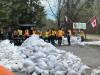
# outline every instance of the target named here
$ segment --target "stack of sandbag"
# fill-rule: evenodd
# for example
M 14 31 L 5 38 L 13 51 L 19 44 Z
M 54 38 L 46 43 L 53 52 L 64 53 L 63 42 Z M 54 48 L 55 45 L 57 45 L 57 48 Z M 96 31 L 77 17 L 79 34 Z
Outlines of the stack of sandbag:
M 78 46 L 81 42 L 81 38 L 78 36 L 71 36 L 71 43 L 74 44 L 78 44 Z
M 100 75 L 100 67 L 96 69 L 94 69 L 92 70 L 91 75 Z
M 69 75 L 77 75 L 81 74 L 80 75 L 84 73 L 85 75 L 85 69 L 88 68 L 87 66 L 82 63 L 80 58 L 76 56 L 69 52 L 63 51 L 65 50 L 60 50 L 55 47 L 49 43 L 47 43 L 45 42 L 36 35 L 32 36 L 26 40 L 24 42 L 21 46 L 21 54 L 23 55 L 21 55 L 24 59 L 22 60 L 23 66 L 22 72 L 23 71 L 24 71 L 33 75 L 41 74 L 42 75 L 66 75 L 64 74 Z
M 89 42 L 83 42 L 87 45 L 100 45 L 100 41 L 91 41 Z
M 73 45 L 85 45 L 83 44 L 85 43 L 81 42 L 81 38 L 76 36 L 71 36 L 70 41 L 72 46 Z M 67 37 L 63 37 L 62 40 L 62 45 L 68 45 L 68 42 Z
M 9 40 L 5 40 L 1 42 L 0 43 L 0 65 L 2 65 L 9 69 L 11 69 L 15 70 L 16 69 L 17 70 L 22 67 L 20 53 L 20 51 L 18 51 L 18 47 L 16 46 L 13 45 L 15 44 L 11 44 Z

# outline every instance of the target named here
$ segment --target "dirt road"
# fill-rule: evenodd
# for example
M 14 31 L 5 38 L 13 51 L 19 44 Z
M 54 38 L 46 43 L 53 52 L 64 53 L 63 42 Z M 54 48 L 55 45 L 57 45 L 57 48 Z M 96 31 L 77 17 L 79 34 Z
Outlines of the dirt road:
M 87 71 L 87 75 L 90 75 L 92 69 L 94 69 L 98 67 L 100 67 L 100 46 L 65 46 L 61 47 L 57 47 L 60 49 L 67 50 L 65 51 L 71 52 L 82 59 L 82 62 L 90 67 L 91 69 Z
M 64 47 L 59 47 L 57 48 L 61 49 L 71 52 L 81 58 L 83 63 L 88 65 L 89 66 L 93 68 L 95 68 L 99 66 L 100 66 L 100 48 L 98 45 L 97 47 L 91 46 L 62 46 Z

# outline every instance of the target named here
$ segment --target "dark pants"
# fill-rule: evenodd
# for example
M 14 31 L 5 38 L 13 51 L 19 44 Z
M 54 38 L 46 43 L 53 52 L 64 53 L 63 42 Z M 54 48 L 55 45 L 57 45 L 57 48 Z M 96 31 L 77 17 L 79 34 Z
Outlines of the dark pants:
M 21 36 L 20 34 L 18 40 L 20 46 L 22 43 L 23 43 L 24 39 L 22 35 Z
M 55 45 L 54 39 L 55 41 L 55 36 L 50 36 L 50 43 L 53 45 Z
M 14 38 L 13 39 L 14 45 L 18 45 L 17 38 L 18 37 Z
M 51 39 L 50 35 L 48 38 L 48 42 L 50 43 Z
M 84 37 L 82 35 L 81 37 L 81 42 L 85 41 L 84 40 Z
M 62 42 L 62 37 L 58 37 L 58 45 L 61 46 Z
M 25 40 L 30 37 L 28 36 L 24 36 Z
M 46 42 L 48 42 L 48 37 L 45 37 L 44 40 Z
M 70 36 L 67 37 L 68 43 L 68 45 L 71 45 L 70 40 Z
M 0 40 L 3 40 L 3 34 L 0 34 Z

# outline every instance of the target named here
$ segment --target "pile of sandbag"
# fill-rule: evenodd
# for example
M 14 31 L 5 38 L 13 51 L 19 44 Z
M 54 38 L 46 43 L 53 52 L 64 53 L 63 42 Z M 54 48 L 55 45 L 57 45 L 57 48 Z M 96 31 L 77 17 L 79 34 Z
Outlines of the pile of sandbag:
M 81 41 L 81 38 L 76 36 L 71 36 L 70 41 L 72 46 L 73 45 L 83 45 Z M 67 37 L 63 37 L 62 40 L 62 45 L 68 45 L 68 42 Z M 57 43 L 57 42 L 56 41 L 56 43 Z
M 83 42 L 87 45 L 100 45 L 100 41 L 91 41 L 89 42 Z
M 76 56 L 69 52 L 65 52 L 67 51 L 57 49 L 57 48 L 50 44 L 45 42 L 36 35 L 32 36 L 26 40 L 24 42 L 21 46 L 20 52 L 21 50 L 21 55 L 24 59 L 22 60 L 23 66 L 22 72 L 23 71 L 24 71 L 33 75 L 41 74 L 42 75 L 66 75 L 64 74 L 69 75 L 78 75 L 85 74 L 85 69 L 88 68 L 87 66 L 82 63 L 80 58 Z
M 94 69 L 92 70 L 91 75 L 100 75 L 100 67 L 96 69 Z
M 1 42 L 0 43 L 0 65 L 2 65 L 9 69 L 16 69 L 17 70 L 22 67 L 20 53 L 20 51 L 18 51 L 18 47 L 16 45 L 15 47 L 13 43 L 11 44 L 9 40 L 5 40 Z

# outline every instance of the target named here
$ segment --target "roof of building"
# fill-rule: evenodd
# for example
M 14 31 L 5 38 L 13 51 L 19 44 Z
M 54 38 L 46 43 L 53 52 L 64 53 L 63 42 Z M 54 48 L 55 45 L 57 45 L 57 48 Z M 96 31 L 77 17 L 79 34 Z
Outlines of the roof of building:
M 33 24 L 20 24 L 17 26 L 29 27 L 36 26 Z

